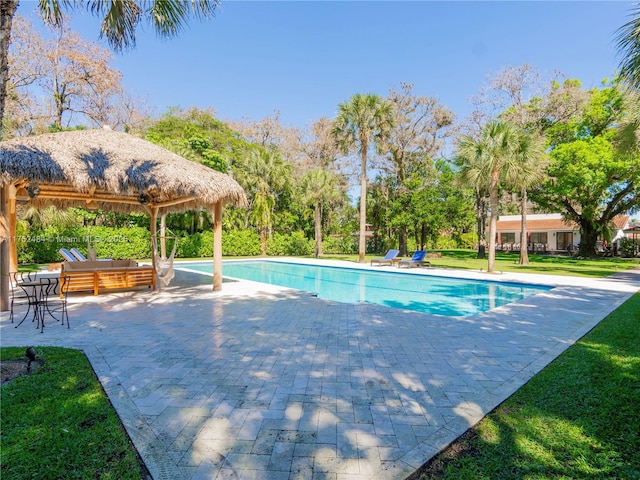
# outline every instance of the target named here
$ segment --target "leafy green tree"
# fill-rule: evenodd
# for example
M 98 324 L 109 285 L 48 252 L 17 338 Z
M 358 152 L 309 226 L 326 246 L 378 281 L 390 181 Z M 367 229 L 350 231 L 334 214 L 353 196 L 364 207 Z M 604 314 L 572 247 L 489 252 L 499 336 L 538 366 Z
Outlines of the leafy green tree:
M 566 219 L 576 222 L 580 226 L 581 238 L 578 255 L 582 257 L 592 257 L 596 255 L 596 244 L 599 237 L 608 238 L 614 217 L 637 210 L 640 200 L 640 156 L 638 151 L 625 152 L 614 147 L 620 120 L 624 113 L 624 95 L 619 86 L 614 83 L 599 89 L 591 89 L 589 103 L 581 116 L 572 121 L 557 123 L 547 131 L 551 160 L 548 179 L 535 195 L 535 200 L 546 209 L 562 212 Z
M 340 187 L 339 179 L 336 175 L 329 171 L 321 168 L 315 168 L 305 173 L 302 179 L 302 198 L 304 202 L 313 206 L 314 214 L 314 221 L 315 257 L 322 256 L 322 232 L 323 206 L 337 203 L 345 196 Z
M 499 189 L 506 179 L 517 177 L 518 160 L 514 152 L 518 139 L 518 131 L 508 123 L 497 121 L 490 121 L 482 129 L 478 136 L 464 135 L 460 139 L 456 154 L 457 162 L 462 168 L 462 175 L 470 185 L 481 184 L 488 188 L 490 201 L 490 219 L 489 240 L 488 271 L 493 272 L 495 268 L 496 228 L 499 206 Z
M 388 136 L 393 125 L 392 106 L 378 95 L 370 94 L 356 94 L 348 101 L 339 105 L 338 114 L 334 122 L 333 134 L 337 144 L 343 153 L 347 154 L 354 150 L 360 155 L 360 221 L 359 244 L 359 262 L 363 264 L 365 260 L 366 246 L 366 210 L 367 188 L 367 163 L 370 147 L 375 146 L 379 149 L 384 138 Z
M 145 133 L 147 139 L 184 157 L 201 163 L 215 170 L 227 173 L 233 169 L 233 165 L 242 161 L 255 146 L 245 141 L 239 133 L 233 130 L 225 123 L 217 119 L 213 111 L 194 108 L 187 110 L 171 108 L 162 118 L 150 126 Z

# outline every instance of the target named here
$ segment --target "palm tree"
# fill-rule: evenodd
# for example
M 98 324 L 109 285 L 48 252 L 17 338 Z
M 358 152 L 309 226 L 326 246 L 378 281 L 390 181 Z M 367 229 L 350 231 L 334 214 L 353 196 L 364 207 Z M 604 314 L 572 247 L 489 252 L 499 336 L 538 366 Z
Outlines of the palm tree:
M 616 145 L 623 154 L 637 154 L 640 149 L 640 90 L 625 89 L 623 97 L 623 105 L 624 111 L 623 116 L 620 122 L 617 134 Z
M 640 4 L 636 4 L 630 15 L 630 20 L 617 30 L 617 41 L 616 45 L 618 52 L 622 57 L 619 65 L 620 69 L 620 77 L 634 89 L 640 90 Z
M 302 179 L 301 185 L 304 192 L 302 198 L 303 202 L 313 205 L 314 210 L 315 240 L 315 257 L 322 256 L 322 227 L 323 205 L 338 202 L 342 197 L 342 192 L 339 185 L 339 179 L 335 174 L 328 170 L 320 168 L 315 168 L 307 172 Z
M 112 48 L 117 51 L 136 46 L 136 28 L 143 18 L 148 20 L 158 34 L 163 37 L 170 37 L 179 33 L 186 25 L 187 20 L 192 16 L 200 19 L 213 16 L 220 0 L 121 0 L 113 1 L 94 0 L 86 1 L 64 0 L 39 0 L 40 14 L 45 22 L 56 27 L 61 26 L 63 19 L 63 9 L 70 10 L 84 8 L 97 16 L 102 16 L 100 35 L 105 37 Z M 0 5 L 0 77 L 2 81 L 0 88 L 0 126 L 3 120 L 6 94 L 6 80 L 8 76 L 8 52 L 13 18 L 20 0 L 1 0 Z M 0 127 L 0 140 L 2 137 L 2 132 Z
M 332 133 L 336 141 L 336 145 L 346 154 L 355 149 L 360 156 L 360 163 L 361 171 L 359 253 L 359 263 L 365 263 L 366 241 L 366 207 L 367 185 L 367 160 L 370 147 L 374 145 L 378 148 L 393 126 L 393 116 L 391 104 L 374 94 L 355 94 L 349 101 L 340 104 L 338 114 L 334 122 Z
M 491 121 L 485 125 L 478 136 L 463 135 L 460 140 L 457 151 L 458 162 L 462 167 L 462 175 L 471 185 L 481 185 L 488 188 L 490 203 L 490 215 L 488 272 L 493 272 L 495 268 L 496 228 L 499 204 L 499 189 L 503 178 L 516 178 L 518 169 L 518 157 L 513 154 L 519 137 L 514 127 L 507 123 L 498 121 Z
M 521 199 L 521 231 L 519 264 L 524 265 L 529 265 L 527 246 L 528 246 L 528 234 L 526 226 L 527 204 L 528 200 L 527 195 L 527 190 L 541 183 L 547 176 L 548 158 L 545 151 L 545 140 L 543 136 L 538 134 L 533 133 L 519 132 L 517 136 L 516 142 L 513 153 L 514 159 L 517 163 L 514 173 L 515 177 L 507 180 L 513 187 L 519 190 Z
M 273 223 L 273 213 L 277 197 L 289 183 L 290 175 L 290 165 L 284 162 L 279 154 L 273 150 L 259 149 L 251 152 L 246 165 L 246 175 L 244 179 L 247 188 L 253 195 L 251 218 L 260 232 L 262 255 L 266 255 L 266 242 Z

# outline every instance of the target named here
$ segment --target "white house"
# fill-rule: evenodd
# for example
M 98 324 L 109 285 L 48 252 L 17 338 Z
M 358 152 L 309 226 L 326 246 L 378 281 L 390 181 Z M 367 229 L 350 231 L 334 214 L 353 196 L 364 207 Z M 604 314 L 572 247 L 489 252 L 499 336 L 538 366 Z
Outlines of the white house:
M 529 214 L 527 217 L 528 247 L 530 251 L 542 252 L 547 251 L 551 252 L 570 251 L 576 250 L 580 242 L 580 228 L 575 222 L 565 222 L 560 214 Z M 497 241 L 498 249 L 507 250 L 520 250 L 521 215 L 500 216 L 497 222 Z M 628 228 L 629 222 L 629 216 L 624 215 L 613 218 L 616 231 Z

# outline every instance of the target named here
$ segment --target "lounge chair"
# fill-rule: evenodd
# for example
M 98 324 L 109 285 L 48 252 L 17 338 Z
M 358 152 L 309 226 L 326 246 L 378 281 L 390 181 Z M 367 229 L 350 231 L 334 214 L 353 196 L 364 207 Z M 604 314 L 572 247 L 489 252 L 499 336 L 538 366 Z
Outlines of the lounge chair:
M 69 250 L 72 255 L 78 260 L 76 261 L 87 261 L 87 258 L 78 250 L 74 247 Z
M 429 261 L 424 260 L 426 255 L 426 251 L 420 250 L 415 252 L 411 259 L 407 260 L 402 260 L 398 262 L 398 267 L 416 267 L 425 265 L 431 266 Z
M 62 249 L 59 249 L 59 252 L 64 259 L 69 262 L 77 262 L 78 260 L 70 251 L 64 248 L 60 248 Z
M 399 250 L 389 250 L 386 254 L 384 258 L 376 258 L 372 259 L 370 264 L 373 266 L 374 264 L 379 265 L 392 265 L 399 253 Z

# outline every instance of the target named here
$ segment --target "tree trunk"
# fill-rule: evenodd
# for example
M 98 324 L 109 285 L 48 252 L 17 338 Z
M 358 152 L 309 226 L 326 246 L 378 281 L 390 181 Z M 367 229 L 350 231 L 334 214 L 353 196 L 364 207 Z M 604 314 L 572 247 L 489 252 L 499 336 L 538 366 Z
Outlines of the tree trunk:
M 408 230 L 406 226 L 401 226 L 399 230 L 399 245 L 398 245 L 401 257 L 402 256 L 407 256 L 408 254 L 407 250 L 408 248 L 407 244 Z
M 3 121 L 6 99 L 9 74 L 8 63 L 8 52 L 11 33 L 12 21 L 19 2 L 18 0 L 2 0 L 0 3 L 0 141 L 3 137 Z
M 425 223 L 422 223 L 421 227 L 420 242 L 418 247 L 417 250 L 425 250 L 427 237 L 427 228 Z
M 581 229 L 581 235 L 578 253 L 578 257 L 589 258 L 597 257 L 596 249 L 599 231 L 592 223 L 583 219 L 580 223 Z
M 490 194 L 490 206 L 491 210 L 490 215 L 489 243 L 488 264 L 488 272 L 491 273 L 495 271 L 496 243 L 496 232 L 498 212 L 499 202 L 499 171 L 494 171 L 492 175 Z
M 322 256 L 322 205 L 317 202 L 314 215 L 315 219 L 315 258 Z
M 366 146 L 363 146 L 361 161 L 361 176 L 360 221 L 359 244 L 359 263 L 365 263 L 366 245 L 366 205 L 367 185 L 366 164 L 367 160 L 366 155 Z
M 266 256 L 267 249 L 266 248 L 267 234 L 267 230 L 263 227 L 260 232 L 261 232 L 261 252 L 263 256 Z
M 527 205 L 527 193 L 526 188 L 522 188 L 521 197 L 521 227 L 520 252 L 519 265 L 529 265 L 528 250 L 528 235 L 526 223 Z
M 477 224 L 478 244 L 478 248 L 477 259 L 486 259 L 486 240 L 485 235 L 486 205 L 484 195 L 481 195 L 479 191 L 476 191 L 476 204 Z

